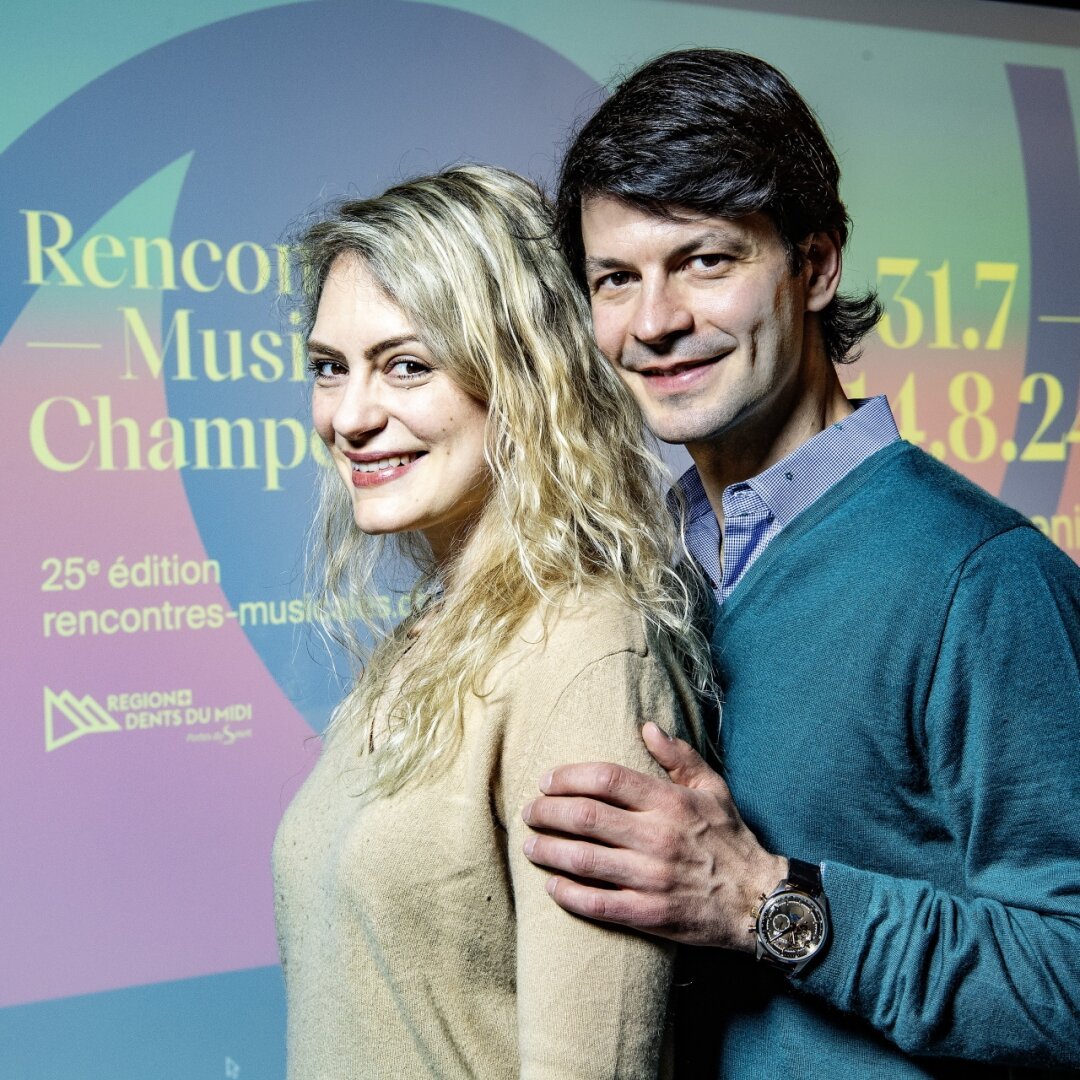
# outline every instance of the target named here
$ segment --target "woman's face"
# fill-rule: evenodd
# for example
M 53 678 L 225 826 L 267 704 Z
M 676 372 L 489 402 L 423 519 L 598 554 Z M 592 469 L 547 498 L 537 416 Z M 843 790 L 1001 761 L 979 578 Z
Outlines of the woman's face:
M 351 496 L 355 522 L 364 533 L 375 534 L 417 530 L 425 535 L 438 561 L 443 561 L 477 515 L 487 497 L 489 474 L 483 457 L 486 407 L 463 391 L 433 363 L 433 358 L 400 308 L 385 297 L 363 263 L 356 256 L 342 255 L 334 262 L 324 284 L 308 347 L 314 376 L 313 422 Z

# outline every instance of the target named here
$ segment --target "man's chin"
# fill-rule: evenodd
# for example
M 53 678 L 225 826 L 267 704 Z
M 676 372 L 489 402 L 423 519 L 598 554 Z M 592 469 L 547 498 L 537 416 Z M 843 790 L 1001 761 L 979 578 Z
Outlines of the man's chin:
M 655 417 L 646 413 L 645 418 L 649 430 L 661 442 L 673 445 L 682 445 L 711 442 L 718 434 L 715 420 L 696 417 L 661 416 Z
M 673 395 L 662 401 L 636 393 L 637 399 L 647 426 L 654 436 L 662 442 L 674 445 L 684 445 L 690 443 L 709 442 L 726 429 L 730 421 L 727 410 L 715 407 L 711 409 L 704 403 L 694 401 L 689 394 L 677 399 Z

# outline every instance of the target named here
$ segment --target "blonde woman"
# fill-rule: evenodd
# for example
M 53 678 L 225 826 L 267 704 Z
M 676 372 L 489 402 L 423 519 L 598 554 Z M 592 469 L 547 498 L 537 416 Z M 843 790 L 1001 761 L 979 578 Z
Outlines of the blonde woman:
M 319 762 L 283 818 L 274 852 L 279 937 L 287 991 L 289 1076 L 294 1080 L 352 1078 L 653 1077 L 660 1067 L 672 957 L 666 945 L 567 915 L 546 897 L 544 873 L 524 859 L 521 810 L 544 771 L 566 760 L 611 760 L 657 772 L 638 735 L 645 718 L 684 735 L 699 732 L 699 691 L 710 679 L 706 647 L 691 623 L 692 591 L 672 567 L 677 533 L 663 506 L 637 408 L 592 342 L 586 305 L 553 245 L 545 203 L 531 184 L 499 169 L 464 167 L 400 185 L 374 199 L 341 205 L 308 231 L 301 245 L 307 281 L 314 422 L 333 463 L 322 478 L 323 611 L 361 661 L 360 675 L 333 717 Z M 351 628 L 370 595 L 381 537 L 395 536 L 418 567 L 417 611 L 365 656 Z

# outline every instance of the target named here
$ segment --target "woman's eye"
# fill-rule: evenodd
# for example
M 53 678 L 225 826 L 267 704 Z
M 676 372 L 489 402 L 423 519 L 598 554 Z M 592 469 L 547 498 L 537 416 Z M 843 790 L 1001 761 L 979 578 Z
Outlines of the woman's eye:
M 386 371 L 400 381 L 410 381 L 427 375 L 432 370 L 429 366 L 415 359 L 400 358 L 391 361 Z
M 316 379 L 328 379 L 347 374 L 347 370 L 340 361 L 311 357 L 308 364 L 309 369 Z

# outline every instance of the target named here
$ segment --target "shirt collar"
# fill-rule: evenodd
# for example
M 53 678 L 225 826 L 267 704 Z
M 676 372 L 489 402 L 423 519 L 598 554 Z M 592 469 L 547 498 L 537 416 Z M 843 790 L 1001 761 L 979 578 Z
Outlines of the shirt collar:
M 840 480 L 870 456 L 900 438 L 885 396 L 853 401 L 855 412 L 826 428 L 782 460 L 756 476 L 725 489 L 724 497 L 739 490 L 752 490 L 775 517 L 780 527 L 784 527 L 815 502 Z M 696 466 L 692 466 L 676 483 L 686 502 L 686 523 L 688 528 L 712 511 Z

